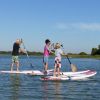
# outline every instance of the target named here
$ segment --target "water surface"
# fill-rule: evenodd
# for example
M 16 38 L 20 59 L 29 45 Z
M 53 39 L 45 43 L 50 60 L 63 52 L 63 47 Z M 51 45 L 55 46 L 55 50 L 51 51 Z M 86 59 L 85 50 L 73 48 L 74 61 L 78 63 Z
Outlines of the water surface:
M 34 76 L 25 75 L 21 74 L 0 74 L 0 99 L 3 100 L 99 100 L 100 98 L 100 60 L 92 59 L 77 59 L 73 58 L 75 59 L 71 59 L 72 63 L 73 63 L 78 66 L 78 70 L 85 70 L 90 69 L 95 70 L 98 72 L 97 75 L 87 80 L 81 81 L 67 81 L 53 82 L 49 81 L 45 82 L 41 81 L 39 76 L 34 77 Z M 30 57 L 30 61 L 32 62 L 35 67 L 31 67 L 27 58 L 24 56 L 25 57 L 20 57 L 20 70 L 33 70 L 37 69 L 41 70 L 43 69 L 42 58 L 43 57 Z M 0 70 L 10 70 L 11 56 L 0 56 Z M 70 67 L 68 62 L 67 59 L 63 58 L 62 63 L 62 70 L 65 71 L 70 71 Z M 50 57 L 49 62 L 49 68 L 53 68 L 54 64 L 54 58 L 52 57 Z M 16 67 L 15 68 L 16 70 Z

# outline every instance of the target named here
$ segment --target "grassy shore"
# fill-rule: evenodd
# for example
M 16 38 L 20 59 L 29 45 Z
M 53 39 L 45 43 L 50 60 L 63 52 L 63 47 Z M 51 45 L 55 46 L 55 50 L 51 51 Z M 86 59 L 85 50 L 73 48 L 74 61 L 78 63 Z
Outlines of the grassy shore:
M 100 59 L 100 55 L 93 55 L 95 56 L 91 55 L 84 55 L 72 54 L 74 55 L 69 55 L 69 57 L 76 58 L 89 58 Z

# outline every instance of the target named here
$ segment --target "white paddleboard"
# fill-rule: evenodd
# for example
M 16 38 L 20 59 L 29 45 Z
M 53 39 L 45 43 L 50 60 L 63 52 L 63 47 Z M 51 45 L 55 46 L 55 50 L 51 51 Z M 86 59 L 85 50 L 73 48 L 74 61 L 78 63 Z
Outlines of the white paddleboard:
M 82 71 L 72 72 L 61 72 L 60 75 L 74 75 L 84 73 L 89 71 L 91 70 L 86 70 Z
M 57 77 L 55 76 L 51 76 L 41 77 L 41 80 L 46 81 L 50 81 L 48 80 L 52 81 L 56 81 L 67 80 L 82 80 L 93 76 L 98 72 L 90 70 L 89 71 L 81 73 L 74 74 L 66 75 L 62 75 Z

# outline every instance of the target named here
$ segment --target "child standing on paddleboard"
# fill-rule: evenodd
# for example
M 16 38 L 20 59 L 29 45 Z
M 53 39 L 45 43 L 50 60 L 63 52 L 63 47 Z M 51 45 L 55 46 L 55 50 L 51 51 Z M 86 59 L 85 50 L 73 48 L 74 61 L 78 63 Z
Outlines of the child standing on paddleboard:
M 60 76 L 60 72 L 61 64 L 61 55 L 64 55 L 63 50 L 62 52 L 61 45 L 58 43 L 57 42 L 54 48 L 55 50 L 55 65 L 54 72 L 54 76 Z
M 44 55 L 43 59 L 44 67 L 44 74 L 47 74 L 48 64 L 48 60 L 50 53 L 50 48 L 49 50 L 50 46 L 51 43 L 49 39 L 46 39 L 45 42 L 46 46 L 45 44 L 44 51 Z

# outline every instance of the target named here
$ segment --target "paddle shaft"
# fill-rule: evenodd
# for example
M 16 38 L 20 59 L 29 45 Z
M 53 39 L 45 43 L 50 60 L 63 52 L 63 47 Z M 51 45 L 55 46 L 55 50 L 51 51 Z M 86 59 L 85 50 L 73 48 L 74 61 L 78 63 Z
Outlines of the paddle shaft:
M 32 67 L 34 67 L 30 61 L 30 58 L 26 49 L 25 45 L 23 41 L 23 39 L 21 39 L 25 52 L 26 50 L 26 55 L 31 66 Z
M 66 56 L 71 66 L 71 64 L 72 64 L 67 54 Z
M 64 56 L 67 58 L 71 66 L 71 64 L 72 64 L 68 56 L 69 55 Z M 63 48 L 63 51 L 65 55 L 65 51 L 63 45 L 60 46 Z

